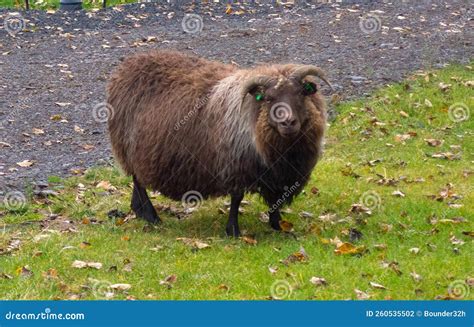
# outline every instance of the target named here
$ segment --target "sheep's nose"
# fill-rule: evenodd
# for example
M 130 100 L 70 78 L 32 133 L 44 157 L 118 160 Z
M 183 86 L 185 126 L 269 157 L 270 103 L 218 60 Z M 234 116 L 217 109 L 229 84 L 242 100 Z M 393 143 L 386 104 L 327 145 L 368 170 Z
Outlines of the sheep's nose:
M 291 128 L 296 126 L 297 122 L 298 121 L 294 118 L 290 118 L 286 120 L 281 122 L 280 123 L 281 126 L 287 128 Z

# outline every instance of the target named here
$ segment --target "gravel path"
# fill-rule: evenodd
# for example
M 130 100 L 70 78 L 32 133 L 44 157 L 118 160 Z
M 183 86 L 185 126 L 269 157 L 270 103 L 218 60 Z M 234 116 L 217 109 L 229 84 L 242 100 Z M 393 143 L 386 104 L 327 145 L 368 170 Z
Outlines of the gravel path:
M 25 22 L 25 30 L 16 33 L 11 11 L 0 10 L 0 23 L 8 20 L 9 24 L 0 24 L 0 190 L 21 188 L 29 183 L 44 181 L 50 175 L 66 176 L 83 171 L 86 167 L 109 162 L 111 157 L 106 131 L 106 125 L 102 120 L 105 83 L 108 77 L 121 58 L 132 53 L 158 48 L 173 48 L 210 58 L 244 66 L 265 62 L 293 62 L 317 64 L 327 71 L 339 97 L 344 99 L 363 95 L 373 89 L 400 79 L 417 69 L 442 66 L 450 62 L 466 63 L 473 56 L 472 13 L 468 1 L 430 1 L 424 0 L 353 1 L 342 4 L 298 4 L 292 7 L 274 6 L 270 4 L 234 6 L 229 14 L 224 4 L 204 5 L 173 5 L 154 3 L 128 5 L 108 11 L 67 13 L 21 12 Z M 201 20 L 194 24 L 189 14 L 198 14 Z M 183 26 L 185 16 L 188 24 Z

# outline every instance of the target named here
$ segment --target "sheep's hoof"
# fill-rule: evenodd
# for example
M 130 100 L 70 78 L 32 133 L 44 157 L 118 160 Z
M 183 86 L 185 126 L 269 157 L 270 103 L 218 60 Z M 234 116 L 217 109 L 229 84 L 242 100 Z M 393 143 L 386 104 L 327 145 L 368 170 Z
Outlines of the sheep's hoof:
M 145 220 L 150 223 L 155 224 L 157 224 L 161 222 L 161 220 L 157 214 L 155 210 L 151 204 L 149 205 L 152 207 L 146 206 L 137 210 L 133 209 L 137 216 Z
M 232 237 L 240 237 L 240 231 L 238 227 L 234 228 L 234 226 L 231 226 L 226 228 L 226 232 L 227 236 Z
M 279 231 L 283 230 L 282 229 L 280 225 L 279 221 L 270 221 L 270 225 L 272 228 L 273 229 Z

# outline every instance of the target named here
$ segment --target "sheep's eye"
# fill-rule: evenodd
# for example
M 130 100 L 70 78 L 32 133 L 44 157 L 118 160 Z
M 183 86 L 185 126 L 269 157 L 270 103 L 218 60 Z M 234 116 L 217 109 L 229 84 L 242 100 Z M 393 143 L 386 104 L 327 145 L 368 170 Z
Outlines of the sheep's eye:
M 256 101 L 260 101 L 264 100 L 264 94 L 262 93 L 256 93 L 255 96 Z
M 317 89 L 316 85 L 313 83 L 309 82 L 305 82 L 303 85 L 303 94 L 306 95 L 311 95 L 315 93 L 316 93 Z

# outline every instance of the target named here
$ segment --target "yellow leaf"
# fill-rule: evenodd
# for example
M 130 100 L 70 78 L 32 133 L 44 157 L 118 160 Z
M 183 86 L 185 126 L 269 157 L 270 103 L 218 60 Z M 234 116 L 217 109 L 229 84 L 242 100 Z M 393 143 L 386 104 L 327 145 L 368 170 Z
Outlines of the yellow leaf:
M 281 227 L 282 231 L 286 232 L 290 232 L 293 231 L 293 224 L 287 221 L 283 220 L 282 219 L 279 223 L 280 227 Z
M 336 248 L 334 252 L 338 255 L 345 254 L 360 254 L 364 252 L 365 250 L 365 246 L 357 246 L 357 247 L 350 243 L 346 242 L 344 242 Z

